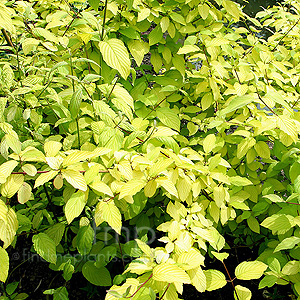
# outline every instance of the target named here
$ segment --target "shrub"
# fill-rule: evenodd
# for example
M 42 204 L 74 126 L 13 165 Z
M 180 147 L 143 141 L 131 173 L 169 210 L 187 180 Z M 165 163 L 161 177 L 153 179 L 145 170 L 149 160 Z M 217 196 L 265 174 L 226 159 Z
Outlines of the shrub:
M 183 290 L 183 284 L 191 284 L 200 292 L 220 289 L 231 281 L 235 299 L 244 300 L 251 298 L 251 290 L 235 284 L 236 280 L 261 279 L 259 288 L 290 284 L 296 296 L 300 296 L 300 241 L 299 218 L 300 169 L 298 132 L 300 128 L 299 99 L 299 3 L 294 1 L 259 12 L 256 19 L 244 14 L 239 5 L 228 0 L 118 1 L 40 1 L 1 1 L 0 26 L 2 33 L 0 72 L 1 197 L 0 204 L 0 238 L 3 242 L 0 248 L 0 281 L 6 282 L 9 270 L 9 245 L 14 246 L 19 233 L 31 235 L 34 250 L 69 282 L 74 272 L 80 272 L 93 285 L 110 287 L 106 300 L 120 299 L 177 299 Z M 239 263 L 235 269 L 235 278 L 225 265 L 231 246 L 252 246 L 259 245 L 258 259 Z M 205 268 L 205 260 L 209 257 L 222 261 L 227 275 L 219 270 Z M 63 286 L 44 292 L 54 295 L 54 299 L 67 299 L 67 288 Z M 111 267 L 116 257 L 124 261 L 125 272 L 118 275 Z M 264 40 L 260 35 L 261 28 L 269 28 L 273 35 Z

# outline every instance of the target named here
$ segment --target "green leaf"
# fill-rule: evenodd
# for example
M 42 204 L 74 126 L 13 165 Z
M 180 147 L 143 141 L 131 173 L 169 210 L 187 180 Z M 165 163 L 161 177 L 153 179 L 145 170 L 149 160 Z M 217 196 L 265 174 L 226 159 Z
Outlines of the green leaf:
M 82 226 L 84 227 L 80 227 L 76 237 L 76 245 L 78 250 L 81 255 L 85 255 L 89 253 L 92 248 L 94 237 L 95 233 L 91 226 Z
M 97 268 L 92 261 L 88 261 L 83 265 L 82 269 L 82 273 L 85 278 L 94 285 L 99 286 L 111 286 L 111 277 L 109 272 L 105 267 Z
M 295 226 L 294 221 L 292 216 L 280 214 L 275 214 L 270 217 L 267 217 L 261 224 L 261 226 L 265 227 L 271 230 L 273 234 L 284 234 L 294 226 Z
M 66 218 L 69 224 L 73 221 L 73 219 L 79 216 L 84 208 L 86 203 L 86 196 L 84 192 L 80 191 L 79 191 L 73 194 L 72 195 L 68 201 L 65 206 L 65 212 Z
M 88 0 L 88 2 L 93 9 L 97 11 L 98 11 L 99 6 L 100 4 L 100 0 Z
M 287 275 L 295 275 L 300 272 L 300 261 L 292 260 L 294 261 L 291 261 L 287 262 L 287 263 L 282 269 L 282 274 Z
M 270 195 L 264 195 L 263 198 L 266 198 L 275 203 L 281 202 L 285 202 L 282 198 L 277 195 L 273 194 L 268 194 Z
M 247 288 L 236 284 L 234 294 L 234 299 L 237 300 L 250 300 L 252 296 L 252 292 Z
M 113 38 L 106 41 L 100 41 L 99 44 L 100 50 L 104 60 L 109 66 L 119 71 L 120 75 L 126 80 L 130 72 L 130 65 L 131 65 L 128 52 L 122 41 L 118 39 Z
M 63 287 L 60 287 L 56 289 L 55 290 L 54 294 L 53 295 L 53 300 L 69 300 L 68 293 L 66 287 L 62 286 Z
M 70 101 L 69 110 L 73 119 L 76 119 L 78 116 L 80 111 L 80 107 L 82 100 L 83 95 L 82 93 L 82 89 L 78 89 L 78 90 L 74 92 Z
M 229 177 L 229 179 L 230 183 L 236 186 L 244 186 L 253 185 L 252 181 L 249 180 L 249 179 L 239 176 L 231 176 L 233 177 Z
M 65 229 L 65 224 L 61 223 L 56 223 L 58 224 L 55 224 L 51 227 L 46 230 L 45 233 L 54 241 L 56 246 L 58 246 L 63 236 Z
M 241 96 L 237 96 L 233 98 L 230 99 L 228 105 L 218 113 L 220 117 L 221 116 L 225 116 L 225 115 L 238 109 L 245 106 L 250 103 L 255 99 L 255 96 L 250 94 Z
M 300 243 L 300 238 L 295 236 L 290 237 L 286 238 L 279 243 L 274 250 L 274 252 L 277 252 L 282 250 L 293 249 L 296 245 Z
M 6 250 L 1 247 L 0 248 L 0 266 L 1 264 L 0 273 L 0 281 L 5 282 L 8 276 L 9 264 L 9 257 L 6 251 Z
M 204 273 L 206 277 L 206 282 L 207 286 L 206 290 L 208 291 L 212 291 L 224 287 L 227 283 L 225 275 L 221 272 L 217 270 L 209 269 L 211 270 L 205 270 Z
M 151 46 L 160 42 L 160 41 L 163 37 L 163 34 L 160 26 L 156 26 L 150 33 L 148 37 L 149 39 L 149 46 Z
M 258 261 L 244 261 L 237 266 L 235 270 L 235 275 L 238 279 L 242 280 L 246 280 L 259 279 L 267 268 L 268 266 L 262 262 Z
M 157 109 L 157 116 L 163 124 L 171 128 L 177 130 L 175 131 L 180 131 L 180 120 L 178 116 L 175 112 L 175 111 L 169 108 L 163 107 Z
M 248 218 L 247 219 L 247 223 L 250 229 L 254 232 L 259 234 L 260 232 L 260 226 L 258 221 L 255 217 L 251 216 Z
M 267 275 L 260 281 L 259 285 L 259 289 L 263 289 L 265 287 L 271 287 L 275 285 L 277 280 L 278 280 L 278 277 L 273 275 Z
M 170 283 L 176 282 L 183 283 L 191 283 L 190 278 L 186 272 L 182 269 L 174 264 L 162 263 L 162 264 L 155 266 L 153 270 L 153 279 L 158 281 L 162 281 Z
M 201 50 L 200 49 L 198 46 L 194 45 L 185 45 L 179 49 L 177 53 L 177 54 L 181 55 L 179 54 L 185 54 L 193 52 L 197 52 Z
M 43 233 L 40 233 L 33 236 L 32 239 L 35 251 L 43 258 L 48 262 L 55 264 L 57 259 L 56 254 L 56 246 L 54 242 L 47 234 Z
M 205 153 L 209 153 L 213 150 L 216 145 L 216 136 L 214 134 L 210 134 L 206 136 L 203 141 L 203 145 L 204 151 Z

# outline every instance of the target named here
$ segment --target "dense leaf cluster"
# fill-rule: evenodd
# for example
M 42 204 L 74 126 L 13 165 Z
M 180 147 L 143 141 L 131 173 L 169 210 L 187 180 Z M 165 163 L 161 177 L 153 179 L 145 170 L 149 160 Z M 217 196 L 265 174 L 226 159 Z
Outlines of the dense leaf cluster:
M 160 1 L 146 0 L 64 1 L 48 0 L 10 1 L 0 0 L 0 28 L 2 32 L 0 50 L 0 191 L 0 281 L 6 282 L 9 272 L 9 250 L 16 242 L 18 234 L 32 234 L 33 250 L 49 263 L 52 270 L 60 271 L 67 283 L 79 271 L 93 285 L 111 287 L 105 299 L 153 299 L 176 300 L 183 291 L 183 284 L 191 284 L 200 292 L 216 290 L 232 281 L 234 275 L 205 267 L 207 256 L 214 257 L 225 265 L 231 247 L 260 245 L 257 260 L 241 262 L 235 269 L 235 280 L 261 279 L 259 288 L 290 284 L 297 298 L 300 294 L 300 194 L 300 145 L 298 137 L 300 126 L 299 57 L 300 3 L 293 0 L 259 13 L 256 19 L 246 16 L 237 4 L 228 0 L 188 0 Z M 251 290 L 234 283 L 234 299 L 247 300 L 251 298 Z M 125 272 L 112 278 L 110 271 L 115 256 L 123 260 Z M 44 292 L 58 299 L 68 299 L 66 284 Z M 272 34 L 266 41 L 259 34 L 262 27 L 269 28 Z M 124 260 L 124 255 L 131 257 L 129 262 Z

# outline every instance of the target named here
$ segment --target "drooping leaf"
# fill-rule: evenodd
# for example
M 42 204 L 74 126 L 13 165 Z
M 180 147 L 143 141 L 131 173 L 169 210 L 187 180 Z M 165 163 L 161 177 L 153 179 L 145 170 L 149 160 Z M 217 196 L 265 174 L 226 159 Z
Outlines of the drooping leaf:
M 111 277 L 109 272 L 105 267 L 97 268 L 92 261 L 88 261 L 83 265 L 82 269 L 82 273 L 85 278 L 94 285 L 99 286 L 111 286 Z
M 84 227 L 80 227 L 76 237 L 76 245 L 78 250 L 80 254 L 85 255 L 89 253 L 92 248 L 94 237 L 95 233 L 91 226 L 82 226 Z
M 9 266 L 9 257 L 6 251 L 6 250 L 1 247 L 0 248 L 0 266 L 1 264 L 0 273 L 0 281 L 5 282 L 8 276 Z
M 84 208 L 84 207 L 86 203 L 86 196 L 84 192 L 80 191 L 79 191 L 73 194 L 72 194 L 72 195 L 66 204 L 65 209 L 65 213 L 67 220 L 69 224 L 73 221 L 73 219 L 79 216 Z
M 56 254 L 56 247 L 54 242 L 47 234 L 43 233 L 40 233 L 33 236 L 32 239 L 35 251 L 43 258 L 48 262 L 55 264 L 57 259 Z
M 99 44 L 100 50 L 104 60 L 109 66 L 119 71 L 120 75 L 126 80 L 130 72 L 130 61 L 128 52 L 122 41 L 118 39 L 113 38 L 106 41 L 100 41 Z

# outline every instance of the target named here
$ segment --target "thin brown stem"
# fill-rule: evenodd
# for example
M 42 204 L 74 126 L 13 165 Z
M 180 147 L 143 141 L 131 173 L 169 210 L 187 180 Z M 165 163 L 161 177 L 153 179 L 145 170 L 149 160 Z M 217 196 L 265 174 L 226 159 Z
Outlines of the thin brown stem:
M 236 290 L 235 286 L 233 282 L 233 279 L 232 279 L 228 270 L 223 260 L 222 263 L 225 269 L 229 279 L 231 283 L 234 290 L 234 292 L 238 300 L 239 300 L 239 297 Z

